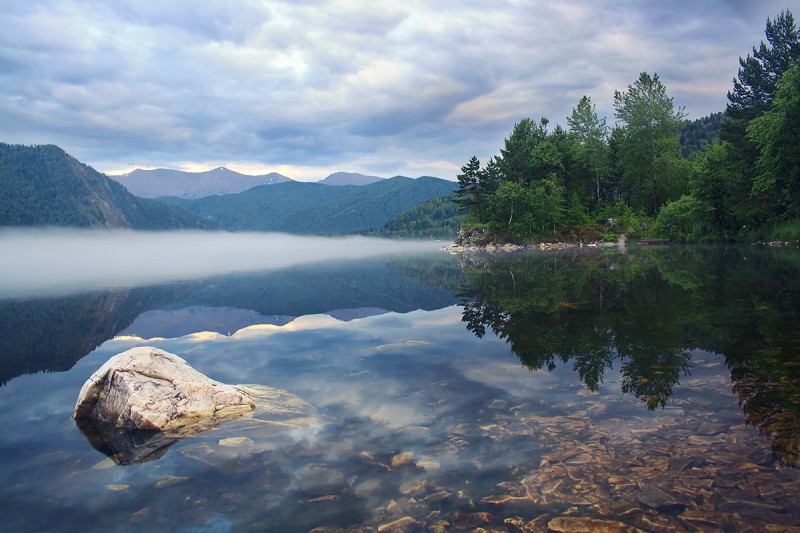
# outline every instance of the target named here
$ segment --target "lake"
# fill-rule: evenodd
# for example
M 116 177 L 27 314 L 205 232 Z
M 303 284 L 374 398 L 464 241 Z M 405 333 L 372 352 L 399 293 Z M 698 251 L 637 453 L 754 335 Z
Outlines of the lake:
M 787 531 L 800 526 L 800 250 L 736 246 L 605 249 L 453 255 L 439 250 L 445 243 L 416 243 L 359 239 L 324 239 L 252 234 L 147 234 L 119 232 L 6 232 L 0 232 L 0 503 L 6 531 L 470 531 Z M 205 374 L 224 383 L 274 386 L 296 401 L 297 411 L 278 418 L 258 412 L 187 439 L 167 440 L 158 454 L 140 461 L 135 448 L 159 435 L 125 435 L 130 454 L 120 453 L 120 444 L 81 431 L 71 416 L 81 385 L 111 356 L 136 346 L 153 346 L 178 355 Z

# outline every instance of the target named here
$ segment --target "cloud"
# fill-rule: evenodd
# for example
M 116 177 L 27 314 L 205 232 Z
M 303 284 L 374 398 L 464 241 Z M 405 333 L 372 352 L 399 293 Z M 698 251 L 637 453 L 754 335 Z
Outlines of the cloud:
M 601 113 L 612 119 L 613 90 L 628 87 L 641 71 L 658 72 L 676 102 L 695 119 L 723 108 L 740 57 L 763 38 L 765 20 L 787 7 L 797 12 L 797 2 L 742 2 L 729 0 L 631 3 L 574 1 L 565 3 L 473 0 L 467 2 L 410 0 L 379 4 L 353 0 L 229 3 L 219 0 L 121 3 L 92 0 L 10 0 L 0 14 L 0 134 L 6 143 L 54 143 L 102 171 L 122 171 L 135 167 L 244 165 L 265 172 L 279 168 L 295 179 L 319 179 L 336 170 L 408 175 L 431 174 L 453 179 L 458 168 L 474 153 L 484 160 L 495 154 L 519 118 L 544 116 L 561 125 L 582 94 L 590 95 Z

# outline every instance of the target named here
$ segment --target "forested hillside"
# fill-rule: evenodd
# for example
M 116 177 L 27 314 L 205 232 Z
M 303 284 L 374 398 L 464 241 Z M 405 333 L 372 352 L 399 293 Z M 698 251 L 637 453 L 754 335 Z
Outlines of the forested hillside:
M 78 161 L 55 145 L 25 146 L 0 143 L 0 226 L 55 226 L 148 229 L 211 228 L 209 223 L 176 208 L 132 195 L 122 185 Z
M 800 239 L 800 41 L 792 12 L 784 11 L 766 25 L 766 40 L 739 61 L 740 66 L 725 112 L 687 124 L 684 109 L 676 105 L 658 75 L 644 72 L 624 91 L 614 91 L 614 126 L 598 115 L 590 96 L 583 96 L 566 120 L 568 128 L 552 127 L 545 117 L 536 122 L 528 117 L 517 123 L 499 153 L 483 166 L 475 156 L 462 167 L 455 201 L 465 215 L 464 224 L 486 229 L 498 240 L 530 241 L 559 239 L 612 238 L 623 231 L 631 237 L 650 235 L 682 240 L 713 240 Z
M 724 114 L 723 112 L 717 112 L 705 117 L 687 122 L 681 130 L 680 135 L 681 155 L 685 158 L 690 158 L 693 154 L 705 151 L 712 145 L 720 141 L 720 135 L 721 125 Z
M 458 186 L 453 182 L 431 177 L 409 178 L 399 176 L 362 186 L 346 185 L 333 187 L 319 183 L 290 182 L 267 186 L 259 186 L 237 194 L 210 197 L 194 200 L 163 197 L 163 201 L 179 206 L 189 212 L 207 219 L 222 228 L 234 231 L 278 231 L 302 234 L 346 234 L 380 227 L 399 214 L 425 201 L 451 193 Z
M 453 193 L 443 196 L 434 198 L 424 202 L 402 213 L 385 224 L 380 228 L 367 231 L 363 233 L 372 236 L 398 238 L 429 239 L 451 239 L 455 237 L 460 223 L 461 217 L 455 204 Z

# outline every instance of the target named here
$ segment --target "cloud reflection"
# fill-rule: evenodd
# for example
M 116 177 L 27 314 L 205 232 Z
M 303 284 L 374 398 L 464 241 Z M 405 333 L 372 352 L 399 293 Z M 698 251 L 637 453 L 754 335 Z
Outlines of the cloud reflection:
M 104 288 L 133 287 L 182 280 L 198 279 L 228 273 L 286 268 L 306 263 L 350 259 L 360 259 L 387 254 L 429 250 L 441 247 L 441 242 L 399 241 L 361 237 L 334 238 L 265 233 L 194 232 L 190 231 L 166 232 L 104 231 L 57 229 L 15 229 L 0 231 L 0 298 L 63 295 Z

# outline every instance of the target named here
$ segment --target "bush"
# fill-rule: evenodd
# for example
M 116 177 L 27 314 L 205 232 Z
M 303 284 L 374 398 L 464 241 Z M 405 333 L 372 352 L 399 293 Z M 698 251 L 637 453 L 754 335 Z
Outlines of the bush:
M 605 224 L 610 220 L 614 221 L 614 226 L 606 226 L 604 240 L 611 240 L 611 236 L 617 236 L 623 233 L 627 234 L 629 240 L 634 240 L 643 238 L 649 233 L 649 229 L 653 221 L 640 210 L 638 211 L 618 199 L 617 203 L 604 205 L 596 214 L 596 220 L 601 224 Z
M 710 214 L 712 210 L 710 206 L 690 195 L 683 195 L 677 200 L 669 202 L 661 208 L 656 220 L 656 230 L 658 234 L 671 239 L 681 241 L 698 241 L 705 235 Z

